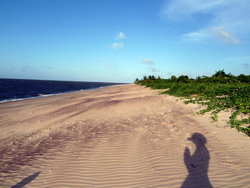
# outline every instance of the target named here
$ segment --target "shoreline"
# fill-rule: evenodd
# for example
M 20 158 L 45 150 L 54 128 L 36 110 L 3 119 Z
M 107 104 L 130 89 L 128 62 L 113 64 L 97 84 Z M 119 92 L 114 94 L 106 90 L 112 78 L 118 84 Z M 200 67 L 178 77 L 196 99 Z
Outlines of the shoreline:
M 10 99 L 8 99 L 0 101 L 0 105 L 2 103 L 13 102 L 25 100 L 35 99 L 45 97 L 47 97 L 61 95 L 72 93 L 81 92 L 91 90 L 101 89 L 102 88 L 116 86 L 121 85 L 129 85 L 125 83 L 123 84 L 123 83 L 121 84 L 107 86 L 103 86 L 95 88 L 84 89 L 80 90 L 71 91 L 58 93 L 44 94 L 38 94 L 37 96 L 24 98 Z
M 248 162 L 250 155 L 249 138 L 226 125 L 226 113 L 223 113 L 218 122 L 212 123 L 209 115 L 195 115 L 197 104 L 187 104 L 175 97 L 167 95 L 158 95 L 156 91 L 132 84 L 110 86 L 102 88 L 59 95 L 5 103 L 0 103 L 0 150 L 1 154 L 0 167 L 0 184 L 4 187 L 10 187 L 20 183 L 28 187 L 68 186 L 73 187 L 154 187 L 179 187 L 188 182 L 194 183 L 207 181 L 201 186 L 226 187 L 246 187 L 250 182 L 248 175 L 250 171 L 250 166 Z M 204 156 L 195 156 L 208 159 L 203 162 L 195 159 L 192 163 L 200 176 L 196 175 L 189 179 L 187 164 L 190 159 L 185 152 L 188 147 L 192 157 L 199 148 L 189 140 L 196 132 L 208 141 L 204 146 L 208 153 Z M 29 184 L 24 184 L 24 178 L 30 180 Z M 199 171 L 202 166 L 203 172 Z

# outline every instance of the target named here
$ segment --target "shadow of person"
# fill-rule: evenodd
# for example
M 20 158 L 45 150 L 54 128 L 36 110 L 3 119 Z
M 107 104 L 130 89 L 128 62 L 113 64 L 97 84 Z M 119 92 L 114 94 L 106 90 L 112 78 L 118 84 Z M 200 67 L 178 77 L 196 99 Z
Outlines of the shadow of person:
M 196 148 L 196 149 L 193 155 L 190 155 L 190 151 L 188 147 L 185 148 L 184 157 L 184 162 L 189 173 L 182 185 L 181 188 L 213 188 L 209 180 L 208 175 L 209 160 L 210 158 L 209 152 L 205 146 L 206 142 L 206 139 L 202 134 L 198 133 L 194 133 L 191 138 L 187 138 L 195 144 Z
M 40 173 L 40 172 L 41 171 L 37 172 L 32 175 L 31 175 L 26 178 L 25 178 L 20 182 L 10 188 L 22 188 L 26 185 L 28 184 L 36 178 Z

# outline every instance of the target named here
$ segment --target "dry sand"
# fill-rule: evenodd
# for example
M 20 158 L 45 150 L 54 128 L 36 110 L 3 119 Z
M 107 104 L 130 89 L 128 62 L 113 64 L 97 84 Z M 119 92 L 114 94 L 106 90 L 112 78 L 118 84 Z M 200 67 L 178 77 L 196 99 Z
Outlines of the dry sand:
M 159 95 L 153 90 L 136 85 L 130 84 L 55 96 L 0 104 L 0 187 L 108 187 L 208 187 L 226 187 L 245 188 L 250 187 L 250 138 L 225 124 L 228 114 L 223 114 L 219 122 L 212 123 L 208 115 L 194 115 L 196 105 L 186 105 L 174 97 L 166 95 Z

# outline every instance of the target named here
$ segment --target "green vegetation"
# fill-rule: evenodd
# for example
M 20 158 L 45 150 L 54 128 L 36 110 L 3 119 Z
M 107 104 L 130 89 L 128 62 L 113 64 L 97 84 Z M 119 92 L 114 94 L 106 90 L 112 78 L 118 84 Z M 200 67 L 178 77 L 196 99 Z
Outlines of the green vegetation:
M 196 103 L 206 107 L 206 108 L 200 111 L 200 115 L 211 111 L 211 117 L 214 121 L 218 121 L 218 115 L 221 111 L 228 110 L 232 111 L 228 124 L 232 127 L 250 136 L 250 75 L 243 75 L 235 76 L 230 73 L 226 74 L 224 70 L 220 70 L 210 77 L 206 76 L 198 76 L 196 79 L 188 78 L 189 77 L 184 75 L 177 77 L 173 76 L 169 79 L 163 79 L 159 77 L 152 76 L 144 77 L 142 80 L 136 79 L 134 83 L 150 87 L 153 89 L 168 89 L 161 94 L 169 94 L 174 96 L 181 97 L 186 99 L 183 103 Z

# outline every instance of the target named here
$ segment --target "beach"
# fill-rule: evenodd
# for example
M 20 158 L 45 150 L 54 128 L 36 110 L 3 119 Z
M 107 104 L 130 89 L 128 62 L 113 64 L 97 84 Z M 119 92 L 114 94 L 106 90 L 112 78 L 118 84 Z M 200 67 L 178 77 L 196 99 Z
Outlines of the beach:
M 126 84 L 79 92 L 34 99 L 4 103 L 0 103 L 0 187 L 100 187 L 233 187 L 249 188 L 250 182 L 249 176 L 250 172 L 250 138 L 227 125 L 229 112 L 222 112 L 218 122 L 212 122 L 210 114 L 200 115 L 196 114 L 199 110 L 196 104 L 184 104 L 182 100 L 168 95 L 159 95 L 159 91 L 132 84 Z

